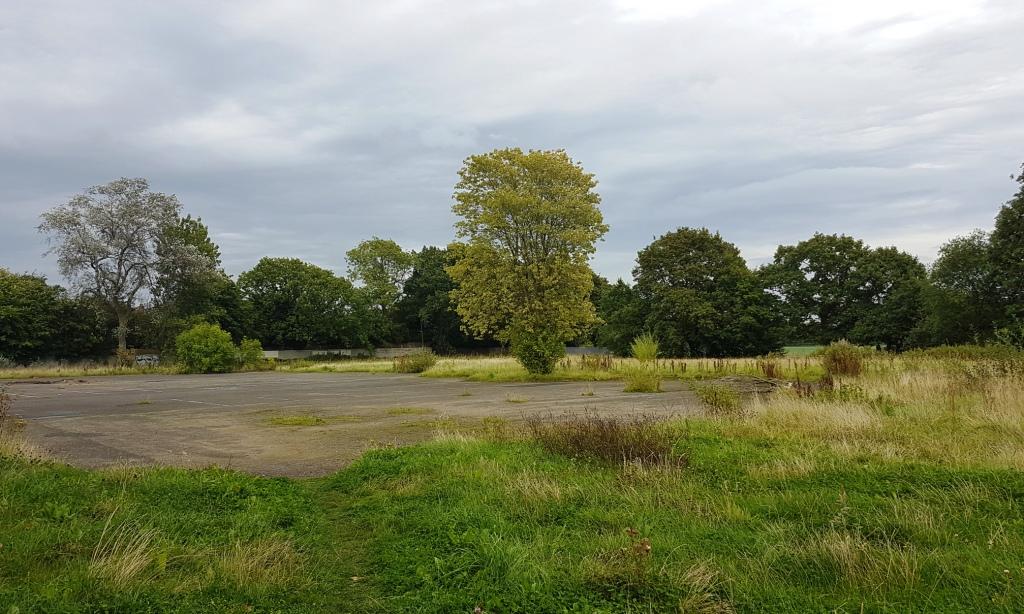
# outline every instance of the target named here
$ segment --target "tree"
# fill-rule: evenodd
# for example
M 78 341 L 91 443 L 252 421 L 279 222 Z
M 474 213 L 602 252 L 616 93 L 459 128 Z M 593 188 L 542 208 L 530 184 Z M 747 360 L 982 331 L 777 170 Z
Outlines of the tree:
M 628 356 L 630 352 L 630 345 L 646 325 L 647 310 L 634 288 L 620 279 L 605 289 L 595 303 L 601 323 L 595 332 L 595 344 L 604 347 L 621 356 Z
M 780 326 L 774 297 L 765 292 L 735 246 L 706 229 L 681 228 L 659 238 L 639 252 L 634 273 L 637 296 L 646 309 L 645 328 L 657 337 L 666 353 L 673 356 L 725 356 L 765 354 L 780 348 Z
M 178 222 L 181 205 L 175 196 L 150 191 L 148 182 L 141 178 L 122 178 L 104 185 L 92 187 L 69 201 L 43 214 L 39 230 L 47 234 L 52 246 L 50 252 L 57 255 L 59 269 L 78 289 L 101 300 L 117 319 L 118 350 L 125 351 L 128 325 L 134 307 L 141 294 L 152 289 L 160 266 L 167 260 L 175 260 L 179 268 L 200 265 L 204 260 L 202 255 L 177 243 L 165 233 Z
M 0 355 L 20 363 L 26 363 L 41 358 L 50 348 L 50 340 L 57 325 L 62 293 L 61 288 L 47 284 L 45 278 L 33 275 L 19 275 L 0 268 Z
M 452 246 L 456 262 L 447 270 L 457 285 L 451 294 L 467 329 L 477 336 L 491 335 L 509 345 L 531 372 L 549 372 L 564 350 L 564 342 L 575 337 L 595 321 L 594 307 L 588 299 L 593 283 L 588 261 L 598 240 L 608 231 L 600 212 L 595 179 L 561 150 L 524 152 L 516 147 L 466 158 L 455 190 L 453 212 L 461 218 L 456 224 L 457 236 L 464 241 Z
M 994 277 L 1001 299 L 1006 306 L 1006 320 L 1024 319 L 1024 164 L 1019 176 L 1014 179 L 1021 185 L 1014 197 L 1002 207 L 995 220 L 995 227 L 991 236 L 991 254 Z
M 856 295 L 851 307 L 856 322 L 849 333 L 849 341 L 866 345 L 881 345 L 890 350 L 898 351 L 906 348 L 911 342 L 914 330 L 919 324 L 923 316 L 922 291 L 926 283 L 926 269 L 914 256 L 901 252 L 893 247 L 872 249 L 862 257 L 855 272 Z
M 452 264 L 452 258 L 447 249 L 432 247 L 425 247 L 418 252 L 413 272 L 405 283 L 402 297 L 396 305 L 395 316 L 397 324 L 408 332 L 408 339 L 428 343 L 435 353 L 449 353 L 456 349 L 474 345 L 474 341 L 462 333 L 463 323 L 456 311 L 450 295 L 456 286 L 444 268 Z
M 220 249 L 210 238 L 208 229 L 201 219 L 186 216 L 165 231 L 157 248 L 158 261 L 156 282 L 154 288 L 155 326 L 154 345 L 161 348 L 171 345 L 180 332 L 199 322 L 216 323 L 238 342 L 248 331 L 248 315 L 236 284 L 221 268 Z M 174 257 L 175 250 L 187 249 L 200 256 L 196 261 L 184 261 Z
M 294 349 L 344 347 L 365 347 L 370 341 L 370 322 L 369 309 L 365 298 L 350 282 L 323 268 L 293 258 L 262 258 L 254 268 L 240 275 L 238 284 L 244 298 L 251 304 L 254 332 L 264 346 L 273 348 Z
M 917 343 L 921 345 L 952 344 L 989 340 L 1002 317 L 1004 305 L 996 288 L 989 235 L 980 229 L 967 235 L 950 240 L 941 247 L 929 273 L 929 283 L 922 288 L 923 319 L 916 332 Z
M 363 241 L 346 253 L 349 277 L 354 282 L 362 283 L 366 289 L 368 297 L 377 308 L 384 312 L 389 311 L 400 298 L 403 287 L 413 270 L 416 260 L 416 252 L 405 252 L 396 242 L 374 236 L 369 240 Z
M 925 269 L 914 257 L 892 248 L 871 249 L 861 241 L 845 235 L 825 235 L 820 233 L 793 246 L 779 246 L 772 263 L 760 271 L 767 285 L 782 300 L 782 312 L 787 319 L 789 341 L 812 341 L 825 344 L 847 338 L 863 343 L 884 344 L 893 349 L 903 347 L 909 340 L 909 332 L 917 326 L 922 314 L 921 298 Z

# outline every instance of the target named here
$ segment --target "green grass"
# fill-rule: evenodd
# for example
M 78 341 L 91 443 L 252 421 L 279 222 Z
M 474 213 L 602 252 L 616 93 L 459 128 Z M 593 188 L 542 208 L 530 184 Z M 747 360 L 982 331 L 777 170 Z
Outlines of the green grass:
M 868 360 L 862 375 L 814 392 L 797 389 L 741 400 L 742 412 L 721 417 L 695 417 L 657 425 L 679 463 L 595 462 L 540 442 L 502 422 L 467 431 L 450 419 L 438 440 L 410 447 L 372 450 L 351 466 L 326 478 L 297 480 L 260 478 L 223 470 L 131 469 L 88 471 L 19 456 L 0 445 L 0 612 L 17 611 L 350 612 L 596 612 L 1023 611 L 1024 597 L 1024 379 L 1019 365 L 919 357 L 910 361 Z M 570 448 L 608 439 L 562 438 Z
M 796 346 L 785 346 L 782 351 L 784 355 L 791 358 L 808 357 L 825 346 L 820 345 L 800 345 Z

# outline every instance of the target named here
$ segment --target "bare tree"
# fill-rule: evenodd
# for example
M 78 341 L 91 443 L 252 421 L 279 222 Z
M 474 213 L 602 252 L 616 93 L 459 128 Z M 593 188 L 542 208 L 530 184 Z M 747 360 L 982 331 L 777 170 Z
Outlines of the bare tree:
M 137 299 L 153 288 L 162 259 L 175 258 L 187 262 L 201 260 L 202 256 L 184 246 L 178 249 L 168 243 L 166 231 L 178 222 L 181 205 L 175 196 L 150 191 L 148 181 L 142 178 L 122 178 L 104 185 L 91 187 L 81 194 L 43 214 L 39 231 L 47 234 L 51 248 L 47 253 L 56 253 L 60 271 L 82 293 L 95 296 L 104 302 L 117 319 L 117 339 L 119 352 L 125 350 L 128 324 Z

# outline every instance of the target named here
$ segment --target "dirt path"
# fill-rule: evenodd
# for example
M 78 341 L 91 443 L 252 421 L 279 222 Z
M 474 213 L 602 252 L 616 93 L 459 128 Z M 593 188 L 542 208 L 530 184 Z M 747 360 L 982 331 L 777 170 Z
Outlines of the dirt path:
M 654 413 L 668 416 L 693 413 L 698 402 L 676 382 L 669 382 L 663 394 L 623 394 L 621 382 L 521 383 L 477 383 L 399 375 L 363 374 L 289 374 L 272 372 L 197 376 L 129 376 L 86 378 L 42 383 L 16 383 L 6 385 L 14 401 L 13 413 L 25 420 L 29 440 L 56 456 L 79 466 L 98 467 L 124 462 L 195 467 L 213 464 L 265 475 L 307 476 L 327 474 L 349 463 L 372 444 L 407 444 L 430 438 L 440 424 L 472 428 L 491 416 L 513 421 L 538 413 L 590 410 L 601 413 Z M 297 417 L 316 424 L 289 426 L 279 423 Z

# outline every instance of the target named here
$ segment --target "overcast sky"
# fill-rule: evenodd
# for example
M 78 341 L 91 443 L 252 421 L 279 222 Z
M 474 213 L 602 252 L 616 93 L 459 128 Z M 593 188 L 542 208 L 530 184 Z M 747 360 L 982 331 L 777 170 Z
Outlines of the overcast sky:
M 83 189 L 122 176 L 147 176 L 155 190 L 177 194 L 187 211 L 206 221 L 232 275 L 251 268 L 261 256 L 295 256 L 344 273 L 344 252 L 371 235 L 392 238 L 410 250 L 452 240 L 451 192 L 464 157 L 501 147 L 564 148 L 598 178 L 609 233 L 598 249 L 594 269 L 608 277 L 629 276 L 636 253 L 655 237 L 680 226 L 708 226 L 739 246 L 753 266 L 769 259 L 778 243 L 795 243 L 818 231 L 851 234 L 873 245 L 896 245 L 930 262 L 941 242 L 977 227 L 990 229 L 994 215 L 1016 188 L 1009 178 L 1024 159 L 1024 6 L 1022 0 L 534 1 L 387 1 L 91 2 L 34 0 L 0 5 L 0 266 L 59 278 L 36 229 L 39 214 Z

